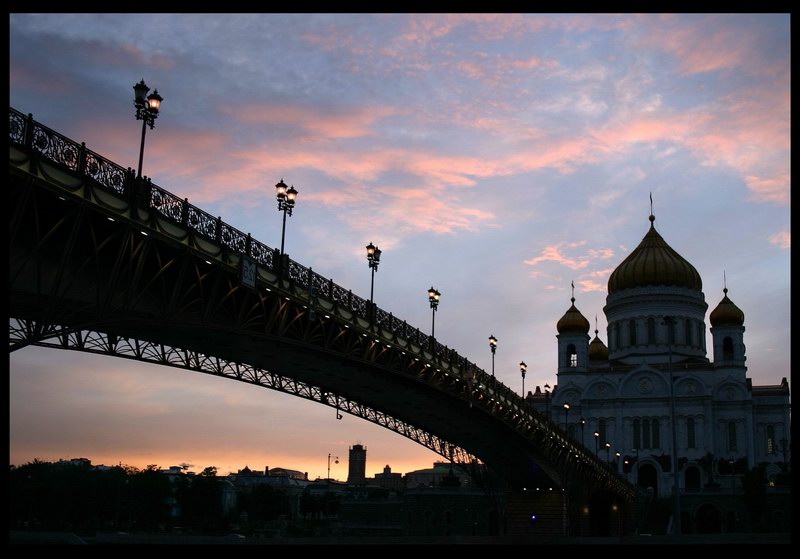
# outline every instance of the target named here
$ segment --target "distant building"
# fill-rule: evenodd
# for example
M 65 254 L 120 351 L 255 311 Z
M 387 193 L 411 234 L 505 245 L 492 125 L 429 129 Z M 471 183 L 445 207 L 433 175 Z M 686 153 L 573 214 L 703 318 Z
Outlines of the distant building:
M 459 467 L 448 462 L 435 462 L 432 468 L 419 470 L 408 472 L 405 476 L 405 486 L 407 490 L 419 487 L 438 487 L 442 485 L 443 479 L 451 474 L 456 476 L 461 486 L 465 487 L 471 485 L 471 479 L 469 475 Z
M 405 487 L 405 480 L 401 473 L 393 473 L 389 465 L 384 466 L 383 473 L 376 473 L 374 477 L 374 484 L 382 488 L 387 489 L 396 493 L 402 493 Z
M 349 460 L 347 485 L 364 485 L 366 482 L 366 448 L 360 444 L 354 444 L 349 450 Z

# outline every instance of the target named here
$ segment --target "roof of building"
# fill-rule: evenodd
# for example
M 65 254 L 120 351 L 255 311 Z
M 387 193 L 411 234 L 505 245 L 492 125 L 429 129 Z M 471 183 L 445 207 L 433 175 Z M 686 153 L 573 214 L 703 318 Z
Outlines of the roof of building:
M 650 215 L 650 229 L 639 244 L 623 261 L 614 271 L 609 278 L 608 285 L 609 294 L 626 289 L 647 286 L 672 286 L 683 287 L 698 291 L 702 291 L 702 280 L 695 267 L 669 246 L 655 229 L 654 224 L 655 219 L 654 215 Z
M 571 298 L 572 305 L 565 313 L 557 323 L 557 329 L 559 334 L 572 333 L 578 333 L 587 334 L 590 328 L 590 323 L 574 305 L 575 297 Z
M 710 314 L 709 319 L 712 326 L 719 326 L 732 325 L 741 326 L 744 322 L 744 312 L 727 297 L 728 288 L 723 288 L 724 296 L 717 306 Z

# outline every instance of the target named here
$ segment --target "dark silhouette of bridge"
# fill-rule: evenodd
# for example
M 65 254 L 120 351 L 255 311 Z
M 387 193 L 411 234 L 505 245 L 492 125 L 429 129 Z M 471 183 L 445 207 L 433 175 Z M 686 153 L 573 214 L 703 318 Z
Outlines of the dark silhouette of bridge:
M 10 290 L 9 351 L 32 345 L 98 353 L 192 370 L 247 382 L 322 403 L 395 431 L 455 462 L 468 465 L 484 464 L 515 490 L 547 484 L 586 496 L 601 491 L 631 503 L 635 490 L 595 455 L 529 406 L 520 396 L 459 354 L 399 318 L 182 199 L 45 126 L 11 108 L 10 113 L 10 162 L 9 207 L 10 227 L 9 282 Z

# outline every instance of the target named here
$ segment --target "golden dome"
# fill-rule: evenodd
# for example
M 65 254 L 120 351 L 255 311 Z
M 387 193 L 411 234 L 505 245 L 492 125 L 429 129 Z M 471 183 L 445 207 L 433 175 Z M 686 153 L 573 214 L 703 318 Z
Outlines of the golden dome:
M 590 343 L 588 349 L 588 357 L 589 361 L 607 361 L 609 356 L 609 351 L 605 344 L 599 339 L 597 330 L 595 330 L 595 337 Z
M 575 300 L 573 296 L 571 299 L 572 305 L 561 318 L 557 324 L 557 329 L 559 334 L 570 333 L 580 333 L 587 334 L 589 330 L 590 326 L 588 321 L 575 306 L 574 303 Z
M 731 325 L 742 326 L 744 321 L 744 313 L 728 298 L 727 294 L 728 290 L 723 288 L 724 296 L 717 306 L 711 313 L 709 317 L 712 326 L 718 326 Z
M 608 290 L 609 294 L 625 289 L 646 286 L 670 286 L 685 287 L 699 292 L 702 288 L 702 280 L 696 269 L 686 260 L 667 244 L 655 229 L 653 224 L 655 217 L 650 215 L 651 227 L 636 249 L 629 254 L 610 276 L 608 283 Z

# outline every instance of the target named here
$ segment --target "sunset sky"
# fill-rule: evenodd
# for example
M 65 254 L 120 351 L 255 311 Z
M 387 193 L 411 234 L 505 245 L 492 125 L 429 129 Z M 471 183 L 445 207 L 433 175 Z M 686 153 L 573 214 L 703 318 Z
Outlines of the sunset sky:
M 370 277 L 364 246 L 372 241 L 384 251 L 375 281 L 375 303 L 429 333 L 428 287 L 442 292 L 436 320 L 437 339 L 486 369 L 492 366 L 487 336 L 497 336 L 497 378 L 520 391 L 519 360 L 528 363 L 526 389 L 556 381 L 556 323 L 570 305 L 570 282 L 574 280 L 576 304 L 607 343 L 604 307 L 608 276 L 646 234 L 652 191 L 656 227 L 665 240 L 700 271 L 709 314 L 722 297 L 724 270 L 730 297 L 745 313 L 748 374 L 755 384 L 777 384 L 790 374 L 790 18 L 788 14 L 749 15 L 412 15 L 237 15 L 11 14 L 10 19 L 10 106 L 120 164 L 136 168 L 142 124 L 134 119 L 133 85 L 141 79 L 164 97 L 160 118 L 147 134 L 143 173 L 157 184 L 273 247 L 280 245 L 281 222 L 273 187 L 281 178 L 299 191 L 296 210 L 287 222 L 286 253 L 363 297 L 369 297 Z M 367 474 L 428 468 L 439 456 L 400 436 L 350 415 L 337 422 L 334 409 L 256 387 L 192 372 L 60 350 L 28 348 L 10 354 L 10 463 L 80 457 L 107 464 L 217 466 L 222 474 L 241 468 L 286 467 L 325 477 L 329 452 L 341 459 L 330 475 L 347 478 L 347 447 L 359 442 L 367 447 Z

